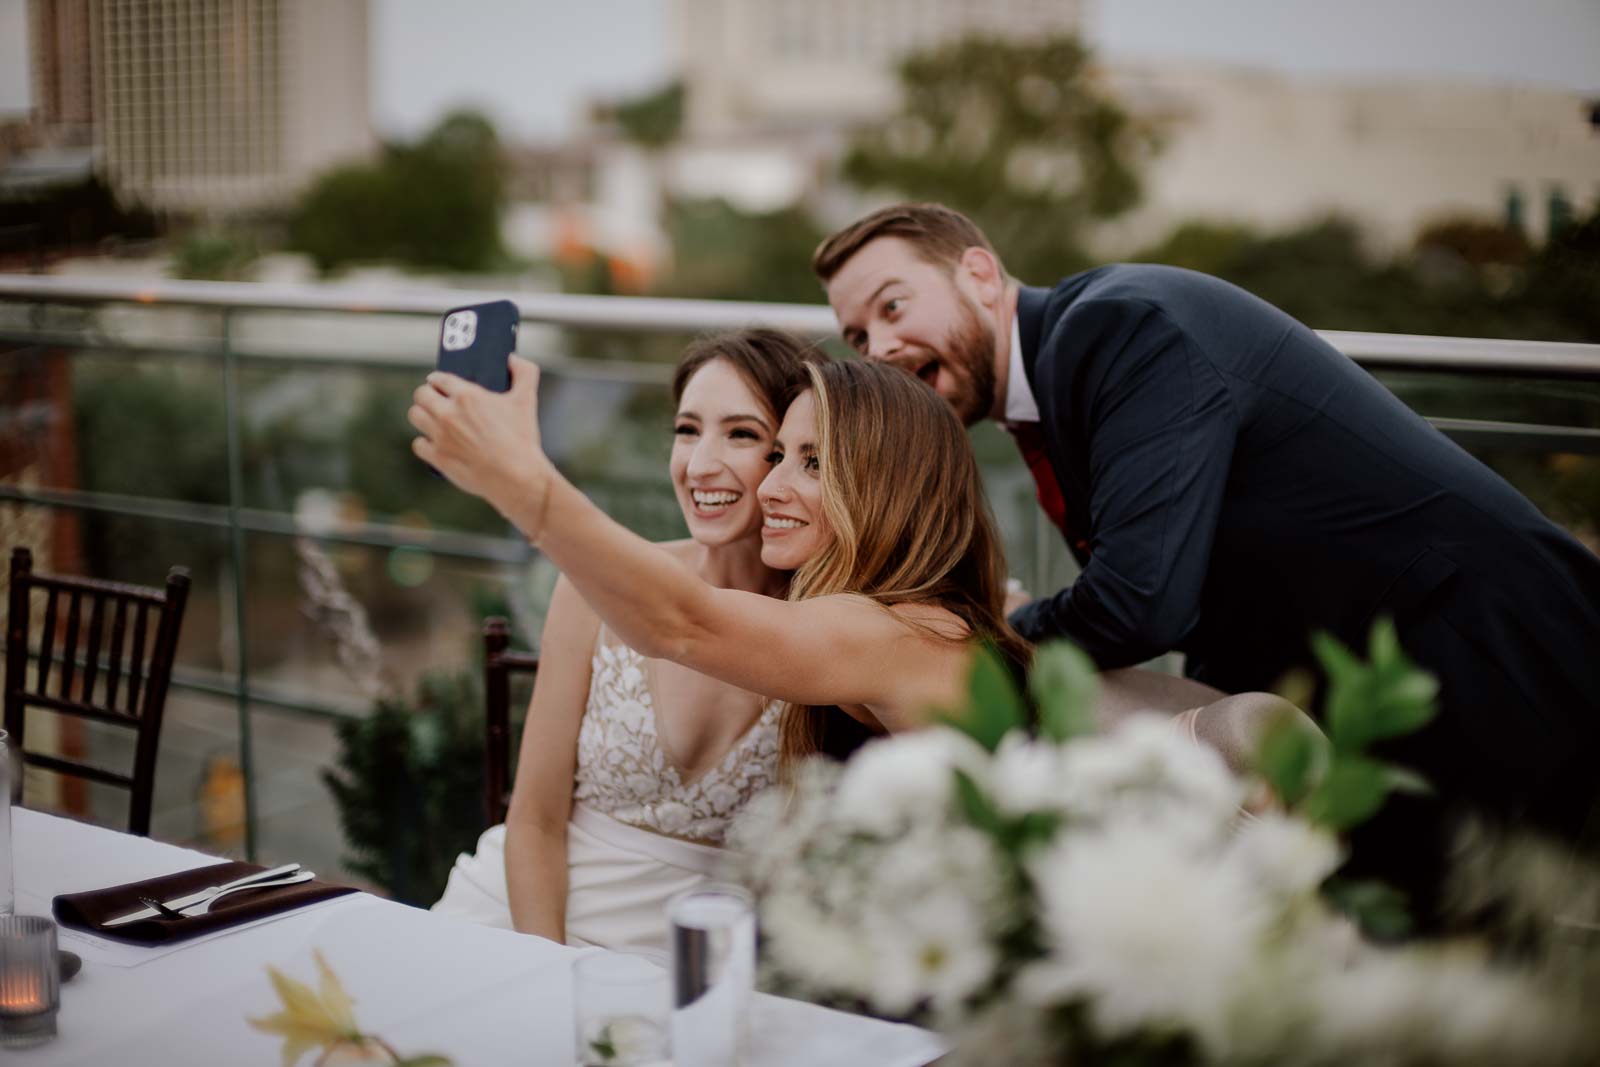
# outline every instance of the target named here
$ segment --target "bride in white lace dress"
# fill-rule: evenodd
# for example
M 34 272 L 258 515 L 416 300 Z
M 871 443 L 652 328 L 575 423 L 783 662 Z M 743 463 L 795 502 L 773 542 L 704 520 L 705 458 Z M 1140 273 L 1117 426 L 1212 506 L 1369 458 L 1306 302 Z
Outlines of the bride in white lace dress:
M 540 646 L 541 664 L 525 727 L 507 822 L 484 833 L 474 854 L 460 857 L 435 911 L 577 944 L 650 951 L 666 948 L 664 909 L 669 898 L 712 877 L 730 820 L 748 800 L 777 780 L 779 703 L 668 661 L 646 658 L 619 640 L 564 578 L 552 598 Z M 751 330 L 700 341 L 687 350 L 673 381 L 677 407 L 670 475 L 692 539 L 659 546 L 710 585 L 782 597 L 789 575 L 762 564 L 762 514 L 755 491 L 768 473 L 775 434 L 789 402 L 808 382 L 803 362 L 822 358 L 775 331 Z

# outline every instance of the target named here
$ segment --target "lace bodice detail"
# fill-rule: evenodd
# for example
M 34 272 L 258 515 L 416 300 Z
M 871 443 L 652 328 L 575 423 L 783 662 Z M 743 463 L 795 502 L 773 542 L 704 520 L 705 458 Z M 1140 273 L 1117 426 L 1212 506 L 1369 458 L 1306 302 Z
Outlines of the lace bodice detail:
M 777 782 L 779 701 L 769 701 L 758 718 L 714 767 L 686 783 L 662 747 L 657 730 L 656 711 L 645 658 L 627 645 L 609 643 L 603 628 L 593 655 L 589 694 L 579 734 L 574 799 L 622 822 L 657 833 L 721 845 L 732 818 L 749 799 Z

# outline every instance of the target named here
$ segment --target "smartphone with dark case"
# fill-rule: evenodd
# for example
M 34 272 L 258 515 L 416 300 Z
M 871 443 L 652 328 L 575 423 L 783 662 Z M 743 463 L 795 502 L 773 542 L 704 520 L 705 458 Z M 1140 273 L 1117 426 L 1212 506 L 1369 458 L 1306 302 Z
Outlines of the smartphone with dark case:
M 446 313 L 442 323 L 437 363 L 438 369 L 461 377 L 496 392 L 507 392 L 510 386 L 509 355 L 515 351 L 519 314 L 516 304 L 509 299 L 453 308 Z
M 496 392 L 507 392 L 510 387 L 509 355 L 515 351 L 519 314 L 514 302 L 501 300 L 449 309 L 443 318 L 437 360 L 437 369 L 453 374 Z M 444 476 L 429 464 L 428 468 L 436 477 Z

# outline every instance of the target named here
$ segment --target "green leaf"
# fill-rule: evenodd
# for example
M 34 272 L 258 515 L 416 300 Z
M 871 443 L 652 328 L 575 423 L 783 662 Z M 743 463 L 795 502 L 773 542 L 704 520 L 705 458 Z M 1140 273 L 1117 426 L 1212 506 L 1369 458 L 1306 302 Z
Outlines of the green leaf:
M 1313 822 L 1341 831 L 1363 822 L 1380 808 L 1389 788 L 1389 768 L 1365 757 L 1335 754 L 1324 777 L 1307 798 L 1303 809 L 1305 816 Z
M 1318 633 L 1313 639 L 1315 650 L 1329 678 L 1326 718 L 1328 733 L 1336 751 L 1356 755 L 1373 742 L 1413 733 L 1432 719 L 1436 712 L 1437 681 L 1419 668 L 1404 654 L 1392 622 L 1385 617 L 1375 622 L 1369 641 L 1370 664 L 1363 664 L 1331 636 Z
M 1322 738 L 1287 716 L 1272 722 L 1264 735 L 1257 756 L 1257 768 L 1270 784 L 1277 795 L 1288 806 L 1293 807 L 1302 801 L 1328 760 L 1327 742 Z
M 1369 635 L 1368 658 L 1373 667 L 1382 670 L 1401 663 L 1404 658 L 1392 619 L 1384 615 L 1375 621 Z
M 1411 931 L 1412 923 L 1404 894 L 1385 883 L 1371 880 L 1355 881 L 1333 878 L 1324 883 L 1323 894 L 1332 906 L 1353 918 L 1366 933 L 1379 939 L 1398 939 Z
M 1327 633 L 1316 633 L 1312 640 L 1314 650 L 1329 679 L 1325 717 L 1329 737 L 1335 749 L 1342 751 L 1358 751 L 1367 732 L 1367 720 L 1371 713 L 1369 674 L 1366 667 L 1341 643 Z
M 1361 674 L 1364 668 L 1354 654 L 1335 638 L 1324 632 L 1318 632 L 1312 636 L 1313 650 L 1332 684 L 1352 679 Z
M 454 1061 L 444 1056 L 436 1054 L 423 1054 L 402 1059 L 396 1063 L 394 1067 L 454 1067 Z
M 1099 688 L 1098 674 L 1091 659 L 1072 643 L 1056 641 L 1037 648 L 1029 678 L 1030 691 L 1038 708 L 1041 734 L 1053 740 L 1061 742 L 1095 732 L 1094 704 Z
M 987 750 L 993 752 L 1007 733 L 1025 726 L 1026 716 L 1023 702 L 1002 659 L 992 646 L 985 644 L 975 653 L 968 679 L 968 706 L 964 709 L 942 712 L 936 717 L 971 737 Z

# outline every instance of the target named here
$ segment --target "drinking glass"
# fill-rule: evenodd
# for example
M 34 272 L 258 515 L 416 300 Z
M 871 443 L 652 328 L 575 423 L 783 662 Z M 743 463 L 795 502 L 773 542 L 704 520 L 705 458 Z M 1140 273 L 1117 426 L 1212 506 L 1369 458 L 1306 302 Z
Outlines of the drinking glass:
M 756 916 L 753 896 L 738 886 L 714 883 L 675 896 L 667 908 L 673 951 L 674 994 L 671 1035 L 675 1061 L 700 1067 L 736 1067 L 742 1058 L 754 985 L 756 958 Z
M 15 1048 L 42 1043 L 56 1036 L 60 969 L 57 952 L 57 930 L 54 922 L 45 916 L 0 916 L 0 1047 Z
M 598 952 L 577 958 L 573 965 L 577 1062 L 585 1067 L 641 1067 L 670 1064 L 668 1041 L 669 984 L 667 971 L 642 957 L 616 952 Z

